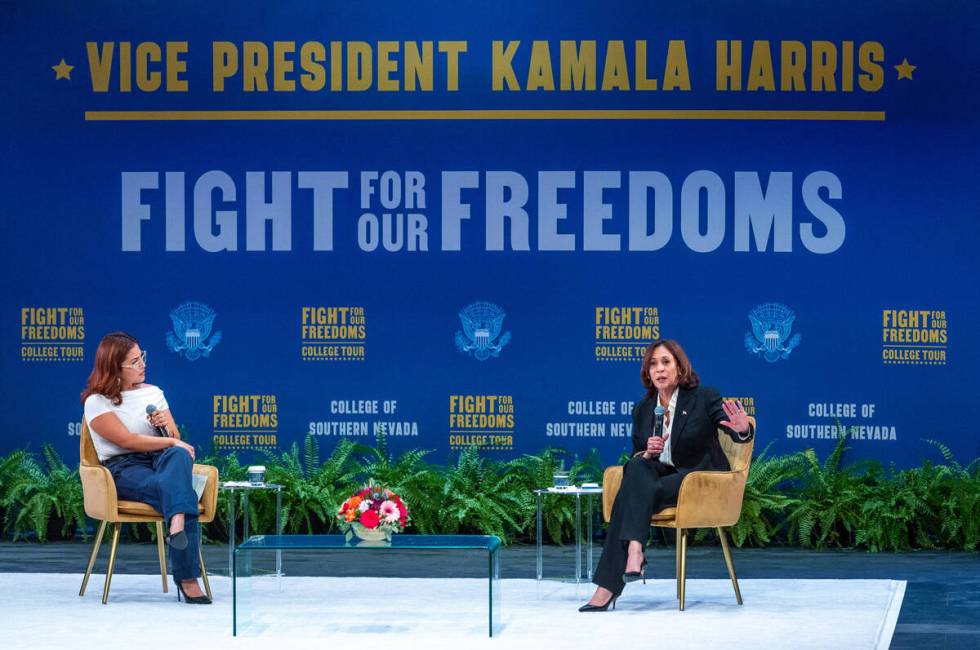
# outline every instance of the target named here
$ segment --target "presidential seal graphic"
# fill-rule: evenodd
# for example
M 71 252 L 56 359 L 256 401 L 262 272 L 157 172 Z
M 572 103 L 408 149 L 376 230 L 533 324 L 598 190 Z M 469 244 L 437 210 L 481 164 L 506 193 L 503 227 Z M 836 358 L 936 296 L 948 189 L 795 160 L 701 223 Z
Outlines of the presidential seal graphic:
M 756 354 L 763 357 L 766 361 L 773 363 L 781 359 L 787 359 L 793 349 L 801 343 L 801 333 L 796 333 L 790 338 L 793 323 L 795 319 L 795 313 L 785 305 L 778 303 L 766 303 L 757 306 L 749 312 L 748 317 L 751 324 L 752 331 L 745 334 L 745 348 L 751 354 Z
M 208 357 L 215 346 L 219 344 L 223 334 L 219 331 L 211 335 L 211 331 L 216 314 L 211 308 L 201 302 L 187 302 L 175 308 L 170 314 L 174 330 L 166 335 L 168 349 L 173 352 L 182 353 L 189 361 L 194 361 L 202 357 Z
M 506 313 L 498 306 L 492 303 L 482 301 L 469 304 L 458 313 L 463 329 L 455 333 L 455 344 L 459 351 L 471 355 L 482 362 L 492 356 L 497 357 L 510 340 L 511 336 L 510 331 L 500 334 Z

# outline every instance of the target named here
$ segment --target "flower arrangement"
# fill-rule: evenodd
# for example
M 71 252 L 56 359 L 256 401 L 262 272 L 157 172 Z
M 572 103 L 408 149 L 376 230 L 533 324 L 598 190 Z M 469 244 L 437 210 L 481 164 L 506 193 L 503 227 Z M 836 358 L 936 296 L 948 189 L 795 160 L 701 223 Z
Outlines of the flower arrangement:
M 344 501 L 337 512 L 337 519 L 348 536 L 352 534 L 366 540 L 390 539 L 392 534 L 403 531 L 409 519 L 408 509 L 400 497 L 395 493 L 384 486 L 369 482 L 361 490 Z

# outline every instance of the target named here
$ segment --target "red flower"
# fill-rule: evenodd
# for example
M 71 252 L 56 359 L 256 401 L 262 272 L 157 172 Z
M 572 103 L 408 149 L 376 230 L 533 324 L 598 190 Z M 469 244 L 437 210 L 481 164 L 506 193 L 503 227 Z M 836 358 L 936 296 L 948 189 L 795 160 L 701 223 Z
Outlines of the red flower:
M 369 509 L 360 514 L 360 523 L 367 528 L 372 529 L 376 528 L 379 523 L 379 517 L 377 512 Z

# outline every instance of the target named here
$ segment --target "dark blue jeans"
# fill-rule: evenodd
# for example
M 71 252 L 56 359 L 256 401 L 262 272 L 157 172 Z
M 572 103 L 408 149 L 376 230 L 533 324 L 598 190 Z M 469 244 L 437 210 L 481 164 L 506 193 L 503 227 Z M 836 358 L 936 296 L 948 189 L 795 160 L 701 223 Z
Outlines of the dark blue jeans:
M 199 537 L 198 514 L 198 497 L 193 488 L 192 477 L 193 460 L 187 450 L 177 447 L 173 447 L 162 451 L 145 453 L 141 452 L 127 454 L 110 459 L 104 464 L 113 476 L 119 499 L 146 503 L 163 514 L 167 525 L 174 514 L 185 513 L 185 531 L 189 544 L 183 551 L 170 547 L 170 558 L 173 576 L 176 581 L 201 577 L 198 556 Z

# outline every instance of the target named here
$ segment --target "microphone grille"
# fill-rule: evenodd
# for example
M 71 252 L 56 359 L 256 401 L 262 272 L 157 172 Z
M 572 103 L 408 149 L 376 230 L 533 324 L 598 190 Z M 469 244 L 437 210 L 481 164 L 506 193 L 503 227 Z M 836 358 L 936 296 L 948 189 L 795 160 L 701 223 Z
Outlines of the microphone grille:
M 145 409 L 147 414 L 149 415 L 153 413 L 157 410 L 156 406 L 153 404 L 148 404 Z
M 663 416 L 665 413 L 665 409 L 662 405 L 658 404 L 655 408 L 655 414 L 659 416 Z

